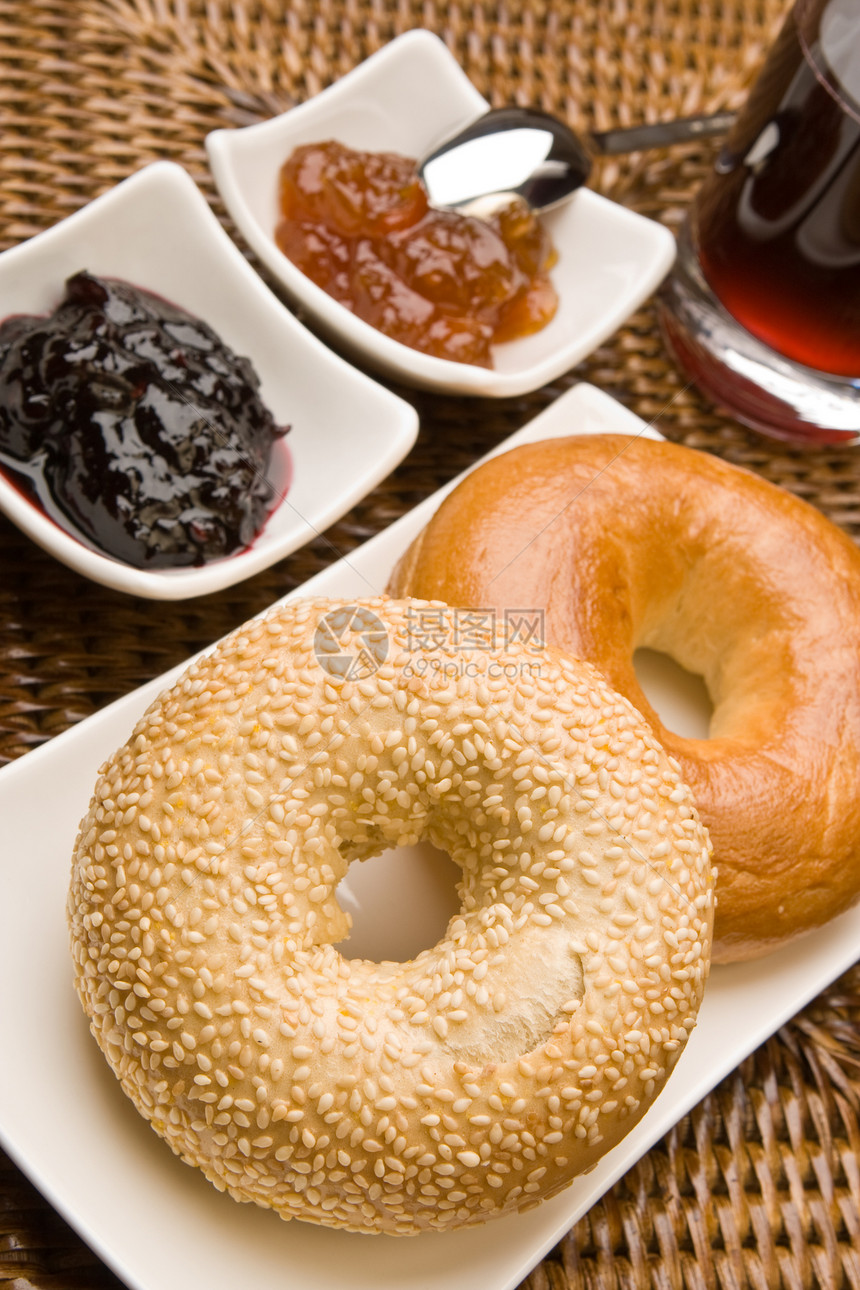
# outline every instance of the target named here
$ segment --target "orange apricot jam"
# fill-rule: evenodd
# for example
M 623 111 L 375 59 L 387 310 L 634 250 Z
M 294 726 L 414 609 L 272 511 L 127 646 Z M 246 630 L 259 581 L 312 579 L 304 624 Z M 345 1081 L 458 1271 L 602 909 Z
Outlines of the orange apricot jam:
M 280 169 L 280 219 L 275 241 L 292 262 L 326 292 L 377 329 L 412 348 L 440 358 L 492 368 L 491 346 L 536 332 L 552 319 L 559 303 L 548 274 L 557 257 L 544 227 L 524 200 L 516 199 L 486 220 L 431 208 L 413 161 L 394 154 L 354 151 L 334 141 L 299 146 Z

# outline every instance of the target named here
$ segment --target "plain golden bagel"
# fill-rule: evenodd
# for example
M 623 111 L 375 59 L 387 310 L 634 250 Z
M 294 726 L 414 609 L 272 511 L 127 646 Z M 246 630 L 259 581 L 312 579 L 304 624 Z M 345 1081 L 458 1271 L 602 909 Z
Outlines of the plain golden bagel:
M 665 748 L 678 762 L 711 838 L 718 873 L 714 961 L 755 957 L 826 921 L 856 902 L 860 884 L 860 551 L 814 508 L 751 473 L 700 452 L 663 442 L 612 436 L 578 436 L 519 448 L 482 465 L 451 494 L 402 560 L 390 583 L 391 594 L 435 597 L 457 605 L 542 607 L 546 612 L 546 635 L 561 648 L 590 661 L 643 713 Z M 638 685 L 632 659 L 640 645 L 663 651 L 706 681 L 714 706 L 709 740 L 686 739 L 665 728 Z
M 69 915 L 77 987 L 95 1037 L 128 1096 L 177 1154 L 233 1196 L 296 1218 L 368 1233 L 455 1228 L 532 1205 L 561 1189 L 626 1134 L 658 1094 L 693 1028 L 708 969 L 713 897 L 709 843 L 680 776 L 640 717 L 592 668 L 550 650 L 508 641 L 490 625 L 466 653 L 452 644 L 461 626 L 449 610 L 381 599 L 354 604 L 301 599 L 247 624 L 198 662 L 147 710 L 126 744 L 103 767 L 72 858 Z M 405 963 L 345 960 L 335 947 L 349 929 L 335 890 L 351 862 L 425 836 L 461 867 L 460 907 L 439 943 Z

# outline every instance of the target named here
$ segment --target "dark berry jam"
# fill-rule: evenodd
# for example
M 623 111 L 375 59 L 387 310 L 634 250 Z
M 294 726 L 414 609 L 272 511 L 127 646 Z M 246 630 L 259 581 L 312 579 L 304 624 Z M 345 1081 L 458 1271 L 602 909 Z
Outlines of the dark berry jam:
M 274 491 L 267 477 L 273 444 L 285 433 L 259 398 L 259 379 L 249 360 L 233 353 L 207 324 L 161 298 L 129 284 L 80 272 L 67 280 L 65 297 L 51 316 L 14 316 L 0 325 L 0 457 L 18 483 L 51 517 L 110 555 L 138 568 L 199 565 L 249 546 L 274 504 Z

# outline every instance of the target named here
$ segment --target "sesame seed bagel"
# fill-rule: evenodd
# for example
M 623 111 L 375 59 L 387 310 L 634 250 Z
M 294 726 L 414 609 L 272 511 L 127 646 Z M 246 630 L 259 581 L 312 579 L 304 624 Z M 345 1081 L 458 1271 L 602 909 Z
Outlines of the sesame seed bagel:
M 561 648 L 589 660 L 646 718 L 664 747 L 677 760 L 711 838 L 718 875 L 713 961 L 755 958 L 840 914 L 857 900 L 860 886 L 860 550 L 816 509 L 746 470 L 673 443 L 599 435 L 536 443 L 495 458 L 468 477 L 447 499 L 402 560 L 388 588 L 394 594 L 439 598 L 454 605 L 529 606 L 545 609 L 545 634 Z M 714 706 L 709 739 L 688 739 L 667 728 L 643 693 L 633 668 L 633 652 L 642 645 L 664 652 L 705 680 Z
M 77 987 L 95 1037 L 130 1099 L 179 1156 L 233 1196 L 296 1218 L 367 1233 L 453 1229 L 531 1205 L 561 1189 L 626 1135 L 658 1094 L 693 1028 L 708 969 L 713 897 L 709 842 L 678 773 L 638 714 L 591 667 L 546 648 L 510 641 L 492 624 L 481 626 L 467 653 L 452 645 L 462 625 L 447 608 L 377 599 L 356 604 L 301 599 L 246 624 L 196 664 L 148 709 L 125 745 L 103 767 L 73 855 L 69 915 Z M 335 893 L 351 862 L 425 837 L 460 866 L 460 907 L 439 943 L 404 963 L 344 959 L 336 948 L 351 924 Z

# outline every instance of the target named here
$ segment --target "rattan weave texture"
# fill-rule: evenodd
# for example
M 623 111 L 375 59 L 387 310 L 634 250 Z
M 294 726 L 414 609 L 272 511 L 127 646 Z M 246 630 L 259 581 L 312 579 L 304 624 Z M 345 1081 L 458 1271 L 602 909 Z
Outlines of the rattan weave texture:
M 482 93 L 493 101 L 538 105 L 585 129 L 737 106 L 786 8 L 786 0 L 504 0 L 496 3 L 414 0 L 0 0 L 0 169 L 0 250 L 49 226 L 150 160 L 167 158 L 184 164 L 224 219 L 209 176 L 202 140 L 210 129 L 259 121 L 312 95 L 399 33 L 421 25 L 441 34 Z M 854 970 L 744 1063 L 609 1193 L 527 1279 L 528 1290 L 690 1288 L 860 1286 L 860 971 Z M 856 538 L 860 536 L 860 457 L 848 451 L 793 452 L 755 438 L 705 404 L 668 363 L 649 304 L 564 381 L 524 399 L 471 402 L 398 390 L 418 406 L 423 427 L 414 453 L 369 497 L 316 542 L 245 585 L 187 604 L 154 606 L 89 584 L 49 559 L 0 516 L 0 761 L 14 759 L 213 640 L 381 529 L 531 417 L 576 379 L 591 380 L 676 439 L 751 467 L 818 505 Z M 7 1160 L 0 1155 L 0 1279 L 20 1290 L 90 1290 L 119 1285 Z M 599 163 L 593 183 L 610 196 L 675 228 L 714 154 L 715 144 L 702 143 Z

